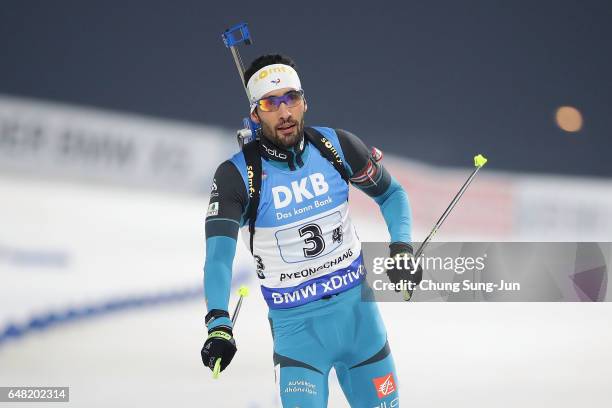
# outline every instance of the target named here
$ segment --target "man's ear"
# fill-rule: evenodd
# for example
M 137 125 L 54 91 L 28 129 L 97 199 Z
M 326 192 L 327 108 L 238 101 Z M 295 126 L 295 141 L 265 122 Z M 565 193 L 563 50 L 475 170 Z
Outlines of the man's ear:
M 304 112 L 306 112 L 308 108 L 307 102 L 305 98 L 304 99 Z
M 261 122 L 259 116 L 256 109 L 254 111 L 250 113 L 250 117 L 252 121 L 258 124 Z

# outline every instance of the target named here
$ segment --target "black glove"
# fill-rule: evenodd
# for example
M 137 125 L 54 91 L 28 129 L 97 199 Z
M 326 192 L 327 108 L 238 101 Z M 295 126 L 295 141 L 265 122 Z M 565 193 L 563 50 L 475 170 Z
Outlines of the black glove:
M 400 257 L 407 256 L 408 260 L 407 262 L 402 262 L 387 270 L 387 275 L 392 283 L 398 284 L 403 281 L 406 282 L 413 282 L 412 287 L 413 289 L 421 282 L 423 271 L 420 263 L 414 272 L 414 266 L 413 250 L 411 245 L 403 242 L 394 242 L 389 245 L 390 251 L 390 257 L 395 258 L 398 254 Z M 405 300 L 408 301 L 412 296 L 413 290 L 408 290 L 405 293 Z M 396 287 L 395 291 L 400 293 L 400 289 Z
M 201 355 L 203 364 L 213 370 L 217 359 L 221 358 L 221 364 L 220 368 L 222 372 L 229 364 L 233 358 L 237 350 L 236 344 L 230 327 L 224 326 L 219 326 L 209 330 L 208 338 L 207 338 L 201 351 Z

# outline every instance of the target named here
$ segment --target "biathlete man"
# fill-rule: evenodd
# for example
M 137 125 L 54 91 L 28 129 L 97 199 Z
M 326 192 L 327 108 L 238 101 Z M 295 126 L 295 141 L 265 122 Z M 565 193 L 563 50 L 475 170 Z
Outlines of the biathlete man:
M 239 228 L 253 255 L 262 293 L 269 307 L 269 317 L 274 345 L 273 358 L 280 398 L 284 407 L 326 407 L 328 396 L 328 373 L 334 368 L 345 396 L 352 407 L 399 407 L 399 384 L 384 325 L 375 302 L 361 300 L 365 273 L 360 242 L 350 218 L 348 200 L 350 183 L 371 197 L 379 205 L 390 234 L 390 255 L 411 254 L 411 210 L 407 193 L 381 164 L 382 154 L 378 149 L 368 149 L 360 139 L 347 131 L 325 127 L 304 127 L 304 120 L 307 104 L 294 61 L 283 55 L 265 55 L 256 59 L 245 72 L 245 82 L 251 101 L 250 119 L 261 125 L 261 136 L 216 169 L 206 220 L 206 257 L 204 269 L 204 290 L 208 311 L 206 322 L 209 333 L 201 353 L 203 363 L 212 370 L 217 359 L 221 358 L 221 371 L 227 367 L 237 350 L 228 311 L 233 262 Z M 391 281 L 414 280 L 414 275 L 405 270 L 387 272 Z

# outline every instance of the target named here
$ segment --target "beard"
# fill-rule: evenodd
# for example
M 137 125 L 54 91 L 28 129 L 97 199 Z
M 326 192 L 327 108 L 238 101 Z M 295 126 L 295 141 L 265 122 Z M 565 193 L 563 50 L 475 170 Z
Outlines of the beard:
M 300 142 L 303 136 L 304 126 L 304 116 L 299 121 L 293 120 L 284 121 L 273 126 L 262 122 L 262 132 L 265 137 L 277 146 L 287 149 L 291 148 Z M 283 127 L 288 125 L 293 125 L 292 133 L 284 134 L 278 127 Z

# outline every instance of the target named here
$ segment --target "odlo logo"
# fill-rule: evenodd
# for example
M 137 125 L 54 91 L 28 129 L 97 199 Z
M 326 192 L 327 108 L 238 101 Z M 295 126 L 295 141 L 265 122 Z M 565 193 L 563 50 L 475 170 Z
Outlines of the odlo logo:
M 325 180 L 323 174 L 319 173 L 315 173 L 307 177 L 302 178 L 299 182 L 296 181 L 292 181 L 290 187 L 286 186 L 277 186 L 272 188 L 273 199 L 275 208 L 278 209 L 286 207 L 295 200 L 295 203 L 300 203 L 305 199 L 311 199 L 315 196 L 319 196 L 325 194 L 329 191 L 329 186 Z M 309 188 L 308 184 L 310 184 L 310 190 Z
M 282 160 L 286 160 L 287 159 L 287 155 L 284 153 L 280 152 L 273 148 L 266 146 L 266 144 L 262 143 L 261 144 L 261 145 L 266 151 L 270 156 L 276 157 Z
M 379 398 L 384 398 L 396 391 L 396 386 L 393 378 L 393 374 L 390 373 L 384 376 L 375 378 L 374 377 L 373 382 L 375 387 Z

